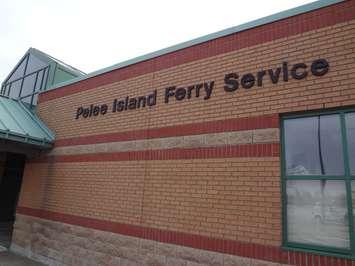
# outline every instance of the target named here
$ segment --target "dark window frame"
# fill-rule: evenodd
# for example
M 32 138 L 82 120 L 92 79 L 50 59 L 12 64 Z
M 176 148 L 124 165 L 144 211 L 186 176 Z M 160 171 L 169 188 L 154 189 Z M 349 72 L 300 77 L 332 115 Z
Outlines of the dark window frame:
M 281 167 L 282 201 L 282 245 L 285 250 L 295 250 L 316 253 L 326 255 L 335 255 L 335 256 L 355 259 L 355 243 L 354 220 L 354 214 L 351 185 L 351 181 L 355 183 L 355 175 L 351 175 L 348 147 L 347 142 L 347 133 L 345 121 L 345 115 L 348 113 L 355 113 L 355 107 L 352 108 L 336 109 L 324 111 L 312 112 L 308 112 L 300 114 L 289 114 L 281 116 Z M 310 244 L 292 242 L 288 240 L 287 207 L 287 197 L 286 186 L 287 180 L 338 180 L 345 182 L 346 190 L 346 196 L 348 215 L 349 238 L 350 242 L 350 248 L 346 249 Z M 339 115 L 340 119 L 341 133 L 341 137 L 343 149 L 344 171 L 344 175 L 340 176 L 314 175 L 302 175 L 298 176 L 292 175 L 286 175 L 285 146 L 285 131 L 284 124 L 286 120 L 293 119 L 326 115 L 330 115 L 332 114 Z
M 21 82 L 21 85 L 17 97 L 11 97 L 17 99 L 18 99 L 25 102 L 24 99 L 29 98 L 30 98 L 29 105 L 32 106 L 37 104 L 34 100 L 34 95 L 37 94 L 46 89 L 48 81 L 49 73 L 50 69 L 50 65 L 49 65 L 45 67 L 24 75 L 10 82 L 6 83 L 4 83 L 1 90 L 1 94 L 5 95 L 5 96 L 9 97 L 11 89 L 12 84 L 16 82 Z M 31 92 L 29 93 L 24 94 L 23 92 L 23 88 L 24 80 L 27 78 L 34 76 L 34 83 L 32 87 L 33 88 L 29 88 Z M 39 77 L 40 73 L 42 75 Z

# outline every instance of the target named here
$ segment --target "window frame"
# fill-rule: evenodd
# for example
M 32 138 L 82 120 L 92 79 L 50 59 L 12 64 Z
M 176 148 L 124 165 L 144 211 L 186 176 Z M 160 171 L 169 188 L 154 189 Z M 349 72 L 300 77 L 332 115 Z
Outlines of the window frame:
M 291 114 L 286 114 L 281 116 L 280 123 L 281 151 L 280 155 L 281 163 L 281 189 L 282 211 L 282 248 L 289 250 L 295 250 L 330 255 L 334 255 L 344 257 L 355 258 L 355 247 L 354 214 L 352 198 L 351 181 L 355 182 L 355 175 L 351 175 L 350 167 L 349 154 L 347 142 L 347 131 L 345 121 L 345 115 L 348 113 L 355 113 L 355 107 L 350 108 L 336 109 L 321 111 L 314 111 Z M 334 247 L 293 242 L 288 240 L 287 207 L 287 193 L 286 188 L 287 180 L 331 180 L 344 181 L 345 183 L 347 208 L 348 212 L 348 220 L 349 239 L 350 245 L 349 249 L 338 248 Z M 285 140 L 285 121 L 293 119 L 329 115 L 333 114 L 338 115 L 340 120 L 341 139 L 343 153 L 344 175 L 335 176 L 319 175 L 286 175 L 286 151 Z

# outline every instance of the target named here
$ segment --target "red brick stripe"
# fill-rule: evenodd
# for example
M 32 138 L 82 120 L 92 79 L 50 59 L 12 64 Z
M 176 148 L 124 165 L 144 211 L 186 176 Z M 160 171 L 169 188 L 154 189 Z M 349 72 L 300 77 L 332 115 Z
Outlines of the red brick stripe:
M 279 143 L 269 143 L 265 144 L 255 144 L 233 145 L 218 147 L 194 148 L 178 148 L 162 150 L 128 151 L 130 152 L 99 153 L 90 154 L 68 155 L 49 156 L 41 158 L 37 158 L 30 161 L 32 163 L 53 162 L 90 162 L 113 161 L 151 160 L 166 160 L 189 159 L 225 158 L 242 157 L 275 157 L 279 156 Z
M 223 253 L 263 260 L 276 262 L 301 266 L 311 265 L 313 264 L 305 264 L 314 257 L 321 258 L 320 263 L 314 263 L 313 265 L 322 266 L 331 266 L 351 265 L 352 261 L 334 257 L 314 255 L 302 252 L 284 251 L 279 247 L 229 240 L 212 238 L 210 237 L 171 231 L 114 222 L 54 212 L 26 207 L 18 206 L 17 213 L 36 217 L 53 221 L 105 231 L 125 235 L 167 243 Z
M 213 133 L 247 130 L 269 128 L 279 128 L 279 118 L 278 114 L 272 114 L 270 115 L 265 115 L 253 117 L 237 118 L 222 120 L 189 124 L 166 127 L 148 129 L 127 131 L 123 132 L 104 134 L 61 139 L 57 140 L 55 143 L 55 147 L 64 146 L 81 145 L 123 141 L 158 138 L 184 136 Z
M 355 1 L 345 1 L 340 3 L 291 17 L 278 21 L 219 38 L 173 52 L 148 60 L 131 65 L 96 76 L 43 93 L 39 94 L 39 102 L 43 102 L 73 94 L 115 82 L 175 66 L 186 63 L 233 51 L 274 40 L 294 35 L 351 20 L 355 18 Z

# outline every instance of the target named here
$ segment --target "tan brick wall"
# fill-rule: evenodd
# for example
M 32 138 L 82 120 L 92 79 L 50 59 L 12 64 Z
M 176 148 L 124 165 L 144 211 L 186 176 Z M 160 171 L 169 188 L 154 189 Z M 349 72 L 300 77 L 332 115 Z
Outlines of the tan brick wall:
M 22 201 L 34 208 L 42 208 L 45 201 L 45 196 L 51 193 L 50 187 L 47 187 L 47 180 L 50 175 L 50 167 L 46 164 L 37 164 L 36 167 L 31 167 L 31 164 L 26 163 L 22 181 L 21 190 L 20 196 L 21 200 L 19 200 L 18 205 L 21 205 Z
M 278 158 L 244 158 L 193 160 L 137 161 L 84 163 L 57 163 L 50 166 L 43 164 L 27 164 L 19 205 L 24 207 L 41 208 L 45 210 L 62 213 L 95 218 L 105 220 L 202 235 L 226 239 L 230 239 L 272 245 L 279 245 L 281 237 L 281 214 L 279 164 Z M 38 184 L 38 176 L 44 177 L 42 185 Z M 37 189 L 42 186 L 47 188 L 41 192 Z M 48 168 L 48 173 L 38 173 Z M 38 204 L 38 198 L 42 198 L 42 204 Z
M 170 68 L 75 94 L 52 100 L 39 104 L 39 113 L 41 117 L 56 133 L 58 139 L 80 136 L 164 126 L 257 115 L 355 104 L 355 72 L 354 51 L 355 21 L 351 21 L 258 45 L 247 48 Z M 263 88 L 254 86 L 251 90 L 239 89 L 233 93 L 228 93 L 223 90 L 223 79 L 225 74 L 232 72 L 243 74 L 250 72 L 255 73 L 261 69 L 275 68 L 285 61 L 291 65 L 295 63 L 304 62 L 308 64 L 318 58 L 326 58 L 330 64 L 330 71 L 325 76 L 317 77 L 310 75 L 304 80 L 297 81 L 291 78 L 288 82 L 279 81 L 275 86 L 265 75 Z M 82 105 L 109 103 L 115 98 L 123 98 L 127 96 L 138 96 L 147 94 L 154 89 L 158 90 L 158 104 L 149 110 L 146 108 L 118 113 L 108 113 L 103 117 L 75 120 L 75 111 Z M 182 101 L 165 104 L 162 96 L 165 88 L 171 86 L 185 86 L 209 80 L 216 80 L 213 94 L 209 100 L 204 100 L 200 97 Z
M 355 104 L 355 20 L 289 37 L 174 67 L 42 103 L 38 107 L 41 118 L 57 135 L 57 139 L 200 122 L 322 108 Z M 281 245 L 281 219 L 280 164 L 278 157 L 244 158 L 180 160 L 49 163 L 28 163 L 26 167 L 19 205 L 75 215 L 220 238 L 277 246 Z M 317 77 L 310 75 L 304 80 L 284 82 L 280 80 L 278 84 L 272 84 L 266 77 L 262 88 L 257 87 L 247 90 L 241 88 L 231 94 L 223 90 L 223 75 L 232 72 L 243 74 L 280 66 L 284 60 L 290 64 L 304 62 L 309 65 L 316 58 L 327 58 L 331 69 L 325 76 Z M 109 103 L 114 99 L 148 94 L 154 89 L 158 89 L 158 103 L 155 107 L 117 113 L 108 113 L 103 117 L 75 120 L 76 109 L 82 105 Z M 198 98 L 165 104 L 162 97 L 165 86 L 185 86 L 211 80 L 216 82 L 212 97 L 208 100 Z M 253 136 L 262 143 L 268 129 Z M 248 133 L 244 137 L 239 131 L 235 137 L 248 142 Z

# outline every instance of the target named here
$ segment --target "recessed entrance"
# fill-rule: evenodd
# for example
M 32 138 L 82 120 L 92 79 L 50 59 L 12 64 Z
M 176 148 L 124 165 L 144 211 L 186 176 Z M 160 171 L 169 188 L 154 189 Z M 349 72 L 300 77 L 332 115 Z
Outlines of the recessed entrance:
M 11 239 L 15 217 L 17 203 L 19 194 L 21 187 L 23 173 L 26 156 L 21 154 L 12 153 L 4 152 L 0 152 L 0 246 L 10 247 Z

